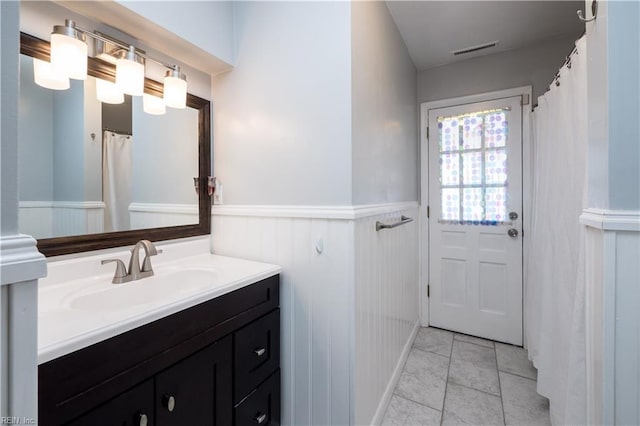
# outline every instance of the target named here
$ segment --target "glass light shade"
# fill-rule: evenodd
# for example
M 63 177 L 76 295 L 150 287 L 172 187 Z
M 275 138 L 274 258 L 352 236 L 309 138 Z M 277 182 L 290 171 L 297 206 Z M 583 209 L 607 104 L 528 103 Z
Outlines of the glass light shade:
M 64 74 L 55 72 L 52 67 L 51 63 L 34 58 L 33 57 L 34 71 L 34 80 L 36 84 L 45 88 L 55 90 L 67 90 L 70 86 L 70 79 Z
M 114 83 L 104 80 L 100 79 L 96 79 L 96 85 L 97 99 L 101 102 L 111 104 L 119 104 L 124 103 L 124 94 L 120 88 Z
M 186 80 L 174 75 L 176 74 L 169 71 L 164 79 L 164 101 L 165 105 L 175 108 L 186 108 L 187 84 Z
M 67 35 L 52 33 L 51 38 L 51 64 L 55 72 L 64 74 L 73 79 L 81 80 L 85 80 L 87 76 L 87 45 L 84 41 Z
M 145 93 L 143 96 L 143 108 L 144 112 L 153 115 L 162 115 L 166 113 L 166 107 L 162 98 L 151 95 Z
M 129 54 L 121 59 L 120 57 L 116 62 L 116 83 L 124 93 L 134 96 L 143 96 L 144 86 L 145 70 L 144 65 L 131 59 L 128 59 Z

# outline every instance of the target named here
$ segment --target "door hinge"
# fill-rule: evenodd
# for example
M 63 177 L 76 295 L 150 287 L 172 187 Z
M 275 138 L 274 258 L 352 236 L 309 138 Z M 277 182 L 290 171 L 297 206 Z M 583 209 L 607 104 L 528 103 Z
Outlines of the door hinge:
M 430 284 L 428 284 L 427 287 L 427 298 L 430 298 Z
M 427 206 L 426 210 L 427 214 L 427 218 L 430 218 L 430 206 Z
M 521 104 L 522 106 L 529 105 L 530 101 L 529 96 L 529 94 L 523 94 L 521 100 Z
M 428 141 L 429 138 L 429 128 L 427 125 L 426 130 L 426 135 Z

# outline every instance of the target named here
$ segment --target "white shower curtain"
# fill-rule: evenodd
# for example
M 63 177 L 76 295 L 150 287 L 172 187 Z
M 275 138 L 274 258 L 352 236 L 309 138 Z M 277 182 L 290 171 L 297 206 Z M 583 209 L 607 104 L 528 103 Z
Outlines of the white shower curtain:
M 103 144 L 103 198 L 105 205 L 105 231 L 110 232 L 130 229 L 130 222 L 128 209 L 131 202 L 131 152 L 132 136 L 117 133 L 110 131 L 104 131 Z
M 585 307 L 584 234 L 579 218 L 586 203 L 587 129 L 587 80 L 586 37 L 582 38 L 575 43 L 577 52 L 572 55 L 570 68 L 566 65 L 560 70 L 559 85 L 552 84 L 550 90 L 538 99 L 538 106 L 533 115 L 533 174 L 532 227 L 528 244 L 529 255 L 525 267 L 527 280 L 526 303 L 526 334 L 529 356 L 538 370 L 538 392 L 550 399 L 551 422 L 555 425 L 581 425 L 586 423 Z

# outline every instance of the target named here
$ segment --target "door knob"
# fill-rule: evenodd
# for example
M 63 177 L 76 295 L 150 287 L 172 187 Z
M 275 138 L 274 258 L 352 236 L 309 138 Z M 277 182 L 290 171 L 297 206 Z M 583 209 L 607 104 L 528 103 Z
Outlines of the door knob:
M 508 230 L 508 235 L 513 238 L 517 237 L 518 235 L 518 231 L 516 229 L 512 228 Z
M 163 397 L 163 404 L 165 407 L 169 412 L 173 412 L 175 408 L 176 402 L 175 398 L 171 395 L 165 394 Z
M 256 355 L 257 356 L 259 357 L 265 354 L 266 353 L 266 349 L 264 348 L 257 348 L 259 349 L 255 349 L 254 352 Z
M 259 413 L 255 418 L 256 423 L 261 424 L 267 419 L 267 415 L 265 414 L 261 414 Z
M 139 426 L 147 426 L 148 424 L 148 418 L 146 414 L 139 414 L 138 417 L 139 422 Z

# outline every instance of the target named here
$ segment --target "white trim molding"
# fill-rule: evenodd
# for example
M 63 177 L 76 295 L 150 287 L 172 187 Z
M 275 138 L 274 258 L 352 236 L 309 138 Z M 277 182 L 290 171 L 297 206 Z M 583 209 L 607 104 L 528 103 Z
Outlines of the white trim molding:
M 213 205 L 211 214 L 221 216 L 267 217 L 305 218 L 314 219 L 323 219 L 354 220 L 366 217 L 414 208 L 418 207 L 418 201 L 411 201 L 407 202 L 400 202 L 379 204 L 357 205 L 331 205 L 327 206 L 305 205 Z
M 176 214 L 198 215 L 198 204 L 179 204 L 157 203 L 131 203 L 127 209 L 131 212 L 159 213 Z
M 47 265 L 45 257 L 37 250 L 36 244 L 36 240 L 27 235 L 19 234 L 11 236 L 0 236 L 0 285 L 5 285 L 32 281 L 47 276 Z
M 590 227 L 604 230 L 625 231 L 631 231 L 640 232 L 640 211 L 620 210 L 615 210 L 592 208 L 584 209 L 579 222 Z

